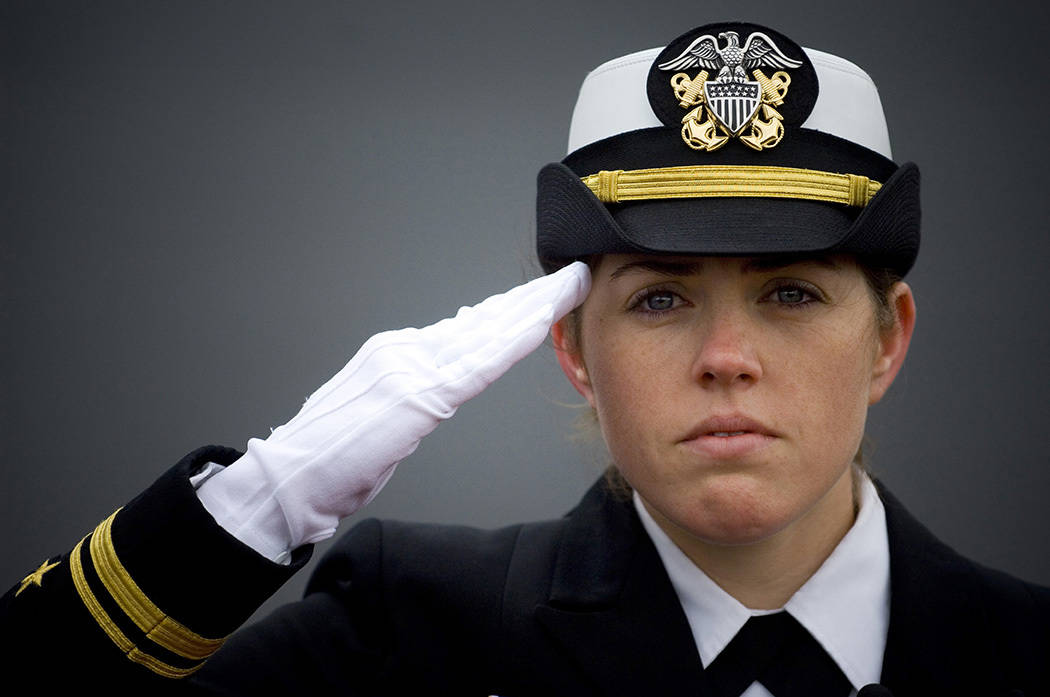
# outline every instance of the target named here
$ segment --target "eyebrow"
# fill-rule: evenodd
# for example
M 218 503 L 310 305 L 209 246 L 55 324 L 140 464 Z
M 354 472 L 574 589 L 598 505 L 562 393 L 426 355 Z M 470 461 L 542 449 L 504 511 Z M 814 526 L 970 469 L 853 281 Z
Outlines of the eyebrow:
M 624 275 L 634 272 L 647 271 L 670 277 L 693 275 L 701 272 L 703 265 L 700 259 L 694 261 L 647 258 L 629 262 L 619 266 L 610 275 L 610 280 L 614 280 Z M 741 268 L 741 272 L 768 272 L 799 264 L 811 263 L 834 270 L 842 267 L 832 256 L 805 256 L 790 254 L 775 254 L 773 255 L 750 258 Z
M 753 258 L 743 265 L 742 271 L 772 271 L 798 264 L 814 264 L 826 268 L 834 270 L 841 268 L 841 264 L 832 256 L 806 256 L 790 254 L 786 255 L 777 254 L 768 256 Z
M 642 259 L 626 263 L 616 268 L 610 275 L 610 279 L 614 280 L 628 273 L 639 271 L 647 271 L 667 276 L 680 276 L 698 274 L 703 264 L 699 260 L 693 261 L 673 261 L 654 258 L 652 259 Z

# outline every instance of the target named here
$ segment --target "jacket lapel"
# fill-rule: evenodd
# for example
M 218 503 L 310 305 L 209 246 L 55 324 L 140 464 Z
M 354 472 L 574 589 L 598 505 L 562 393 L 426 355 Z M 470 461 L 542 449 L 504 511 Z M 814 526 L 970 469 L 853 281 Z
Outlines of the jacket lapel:
M 602 481 L 596 484 L 571 515 L 556 558 L 548 601 L 536 608 L 536 619 L 575 665 L 604 695 L 696 693 L 701 679 L 701 664 L 685 615 L 653 545 L 643 529 L 631 502 L 609 492 Z

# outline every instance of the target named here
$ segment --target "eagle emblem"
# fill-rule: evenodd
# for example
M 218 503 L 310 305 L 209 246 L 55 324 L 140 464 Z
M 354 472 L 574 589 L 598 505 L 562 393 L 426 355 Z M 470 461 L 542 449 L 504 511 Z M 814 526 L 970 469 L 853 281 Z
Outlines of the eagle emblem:
M 720 148 L 733 136 L 756 151 L 774 147 L 783 137 L 783 118 L 776 108 L 783 104 L 791 79 L 786 70 L 800 67 L 803 61 L 790 58 L 781 51 L 769 36 L 762 32 L 751 32 L 742 48 L 737 31 L 720 32 L 717 39 L 709 33 L 694 39 L 679 56 L 657 66 L 664 71 L 682 71 L 698 67 L 701 71 L 692 79 L 687 72 L 676 72 L 671 78 L 670 83 L 680 106 L 690 110 L 682 119 L 682 138 L 692 149 L 710 151 Z M 777 70 L 769 78 L 761 71 L 763 67 Z M 726 45 L 720 48 L 718 39 L 725 39 Z M 709 79 L 711 71 L 718 71 L 713 79 Z M 748 78 L 747 70 L 752 70 L 752 79 Z

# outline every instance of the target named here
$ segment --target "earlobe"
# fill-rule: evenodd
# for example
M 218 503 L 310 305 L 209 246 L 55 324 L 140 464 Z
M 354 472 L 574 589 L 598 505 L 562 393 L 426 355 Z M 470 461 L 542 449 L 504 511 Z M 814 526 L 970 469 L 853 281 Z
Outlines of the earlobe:
M 893 326 L 881 332 L 879 343 L 879 350 L 874 363 L 869 398 L 869 405 L 878 402 L 886 393 L 902 367 L 914 329 L 916 318 L 916 308 L 913 294 L 909 286 L 903 282 L 898 282 L 891 290 L 890 299 L 896 318 Z
M 567 317 L 552 325 L 551 333 L 556 354 L 561 369 L 575 389 L 594 407 L 593 391 L 585 364 L 576 342 L 569 340 L 564 323 L 573 320 Z

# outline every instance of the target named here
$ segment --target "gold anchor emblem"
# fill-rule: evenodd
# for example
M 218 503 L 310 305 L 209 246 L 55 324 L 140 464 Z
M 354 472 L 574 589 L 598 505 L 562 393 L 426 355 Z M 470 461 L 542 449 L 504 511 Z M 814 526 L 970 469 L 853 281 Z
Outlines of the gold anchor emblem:
M 737 32 L 727 31 L 717 35 L 728 44 L 719 48 L 718 39 L 709 34 L 697 37 L 678 57 L 658 65 L 661 70 L 670 71 L 698 67 L 703 68 L 692 78 L 686 72 L 676 72 L 670 79 L 671 87 L 681 107 L 689 110 L 682 120 L 681 136 L 687 145 L 695 150 L 712 151 L 723 146 L 730 138 L 735 137 L 749 147 L 759 151 L 776 146 L 784 136 L 783 117 L 776 108 L 783 105 L 792 78 L 783 70 L 778 70 L 769 78 L 760 70 L 762 66 L 777 68 L 798 68 L 803 62 L 790 58 L 781 52 L 771 37 L 761 32 L 753 32 L 742 47 Z M 718 70 L 717 75 L 711 80 L 709 70 Z M 745 68 L 753 69 L 749 80 Z
M 706 102 L 704 86 L 708 81 L 708 71 L 704 70 L 691 79 L 687 73 L 677 73 L 671 77 L 671 86 L 682 108 L 694 107 L 682 118 L 682 138 L 689 147 L 698 150 L 713 151 L 723 146 L 733 135 L 737 135 L 742 142 L 758 151 L 773 147 L 779 143 L 784 134 L 783 117 L 775 107 L 783 104 L 791 79 L 785 71 L 776 71 L 771 78 L 756 68 L 752 74 L 760 90 L 760 100 L 752 114 L 739 132 L 733 134 Z

